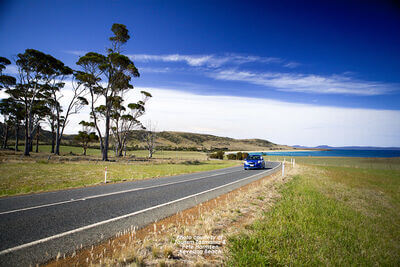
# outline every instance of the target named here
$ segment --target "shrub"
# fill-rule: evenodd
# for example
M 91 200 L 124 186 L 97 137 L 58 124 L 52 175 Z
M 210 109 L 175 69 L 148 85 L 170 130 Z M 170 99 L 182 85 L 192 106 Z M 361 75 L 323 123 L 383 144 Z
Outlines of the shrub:
M 228 160 L 236 160 L 237 159 L 237 155 L 233 154 L 228 154 L 227 156 Z
M 215 152 L 210 154 L 210 158 L 219 159 L 223 159 L 224 157 L 224 152 L 220 150 L 220 151 Z

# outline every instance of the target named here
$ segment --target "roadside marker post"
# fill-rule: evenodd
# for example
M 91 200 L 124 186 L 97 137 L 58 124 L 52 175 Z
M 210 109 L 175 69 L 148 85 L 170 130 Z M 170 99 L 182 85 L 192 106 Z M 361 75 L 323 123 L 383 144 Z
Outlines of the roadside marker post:
M 107 167 L 105 167 L 105 178 L 104 182 L 106 185 L 107 181 Z
M 282 164 L 282 177 L 284 177 L 285 165 L 285 160 Z

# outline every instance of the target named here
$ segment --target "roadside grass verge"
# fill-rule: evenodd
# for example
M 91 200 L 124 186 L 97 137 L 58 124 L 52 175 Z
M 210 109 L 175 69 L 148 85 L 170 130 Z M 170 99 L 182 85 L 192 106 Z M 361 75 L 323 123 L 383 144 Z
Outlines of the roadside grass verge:
M 0 165 L 0 196 L 6 196 L 71 188 L 99 184 L 104 182 L 104 170 L 107 166 L 108 176 L 108 180 L 113 182 L 137 180 L 175 175 L 219 169 L 237 165 L 237 162 L 221 161 L 188 161 L 177 163 L 152 163 L 154 162 L 141 163 L 95 162 L 86 161 L 78 162 L 56 162 L 39 160 L 37 161 L 15 162 L 2 162 Z
M 368 158 L 346 157 L 300 157 L 268 156 L 264 156 L 266 159 L 282 161 L 285 159 L 290 162 L 290 158 L 294 158 L 297 163 L 310 165 L 327 166 L 337 166 L 355 168 L 375 169 L 386 170 L 400 170 L 400 157 L 388 158 Z
M 282 198 L 271 210 L 267 212 L 246 231 L 229 239 L 229 249 L 227 253 L 227 266 L 305 265 L 368 265 L 400 265 L 400 168 L 394 164 L 398 160 L 388 159 L 383 159 L 375 164 L 364 160 L 347 158 L 345 159 L 328 159 L 314 163 L 333 166 L 300 166 L 303 170 L 281 189 Z M 357 167 L 342 167 L 352 165 Z

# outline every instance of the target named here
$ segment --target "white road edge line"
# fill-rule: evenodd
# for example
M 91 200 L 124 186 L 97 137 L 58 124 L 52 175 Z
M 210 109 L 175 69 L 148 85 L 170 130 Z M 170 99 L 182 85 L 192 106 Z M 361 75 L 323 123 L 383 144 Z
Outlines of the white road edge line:
M 59 205 L 76 202 L 81 201 L 113 195 L 126 193 L 143 190 L 159 187 L 176 184 L 180 183 L 184 183 L 190 181 L 194 181 L 216 176 L 221 175 L 233 173 L 238 171 L 233 171 L 231 172 L 227 172 L 215 174 L 207 176 L 200 177 L 195 179 L 189 179 L 181 181 L 168 183 L 146 187 L 141 188 L 137 188 L 126 190 L 121 191 L 102 194 L 85 197 L 77 199 L 73 199 L 59 202 L 52 203 L 29 207 L 1 212 L 0 211 L 0 215 L 8 214 L 13 213 L 29 210 L 42 208 L 52 206 Z
M 4 255 L 15 251 L 35 245 L 49 241 L 58 238 L 79 232 L 105 224 L 136 215 L 142 213 L 155 209 L 171 204 L 193 197 L 209 192 L 213 191 L 220 188 L 254 177 L 264 173 L 269 172 L 281 166 L 281 162 L 277 166 L 269 170 L 247 177 L 227 184 L 220 186 L 204 191 L 194 194 L 178 199 L 151 207 L 138 211 L 103 221 L 82 227 L 72 230 L 55 235 L 45 238 L 21 245 L 1 251 L 0 250 L 0 255 Z

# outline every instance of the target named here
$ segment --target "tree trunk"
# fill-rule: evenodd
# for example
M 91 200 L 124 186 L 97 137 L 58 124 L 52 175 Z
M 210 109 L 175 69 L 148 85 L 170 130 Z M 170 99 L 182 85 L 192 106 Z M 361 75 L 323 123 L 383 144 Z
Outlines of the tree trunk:
M 56 136 L 55 134 L 54 125 L 51 125 L 51 134 L 52 138 L 51 143 L 51 153 L 55 153 L 55 140 Z
M 16 124 L 15 133 L 15 150 L 16 152 L 19 151 L 18 144 L 19 146 L 19 123 Z
M 33 152 L 33 144 L 34 138 L 32 133 L 29 140 L 29 152 Z
M 83 155 L 86 156 L 87 148 L 87 147 L 85 144 L 83 147 L 84 151 Z
M 36 144 L 35 153 L 38 153 L 39 151 L 39 139 L 40 131 L 40 127 L 37 128 L 36 137 Z
M 6 121 L 5 124 L 5 130 L 4 134 L 3 145 L 2 144 L 3 149 L 6 149 L 7 147 L 8 137 L 9 133 L 8 129 L 9 131 L 9 127 Z
M 60 131 L 60 124 L 59 120 L 57 120 L 56 135 L 56 142 L 55 155 L 60 155 L 60 144 L 61 140 Z
M 109 138 L 110 120 L 110 116 L 108 115 L 106 115 L 105 130 L 104 144 L 102 156 L 102 160 L 104 161 L 108 161 L 108 156 Z
M 30 156 L 30 145 L 29 128 L 29 121 L 27 117 L 25 120 L 25 138 L 24 155 L 26 156 Z

